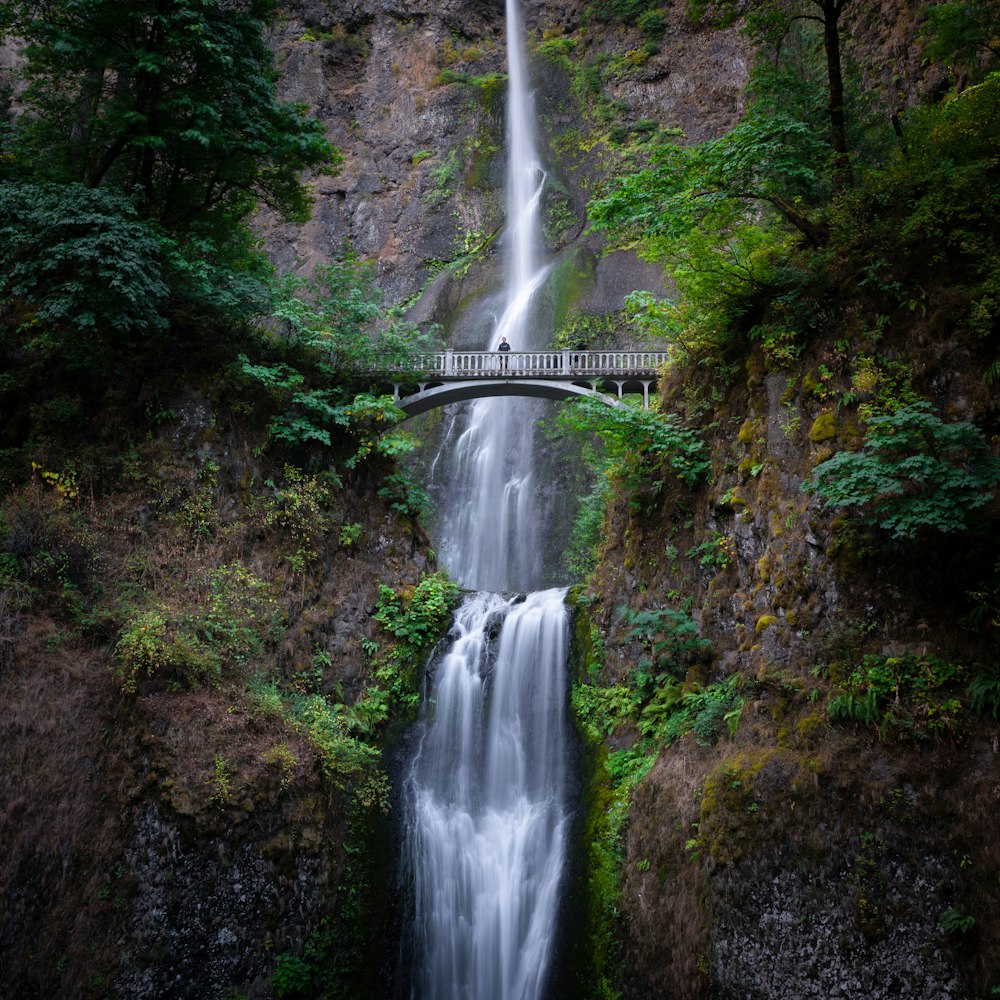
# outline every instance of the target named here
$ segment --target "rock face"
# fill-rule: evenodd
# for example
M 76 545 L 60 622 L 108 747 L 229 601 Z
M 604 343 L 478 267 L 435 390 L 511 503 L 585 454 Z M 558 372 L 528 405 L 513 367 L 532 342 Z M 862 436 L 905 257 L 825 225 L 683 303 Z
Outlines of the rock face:
M 261 219 L 272 255 L 281 266 L 306 271 L 342 252 L 346 240 L 360 256 L 377 259 L 386 300 L 406 306 L 412 319 L 441 322 L 455 347 L 482 336 L 467 309 L 502 284 L 496 242 L 504 224 L 505 28 L 503 3 L 439 4 L 290 4 L 274 35 L 284 97 L 307 105 L 346 157 L 337 177 L 315 177 L 316 206 L 312 221 L 299 230 Z M 601 257 L 599 240 L 583 235 L 587 197 L 626 152 L 608 139 L 609 124 L 593 114 L 593 95 L 582 94 L 574 77 L 589 60 L 595 64 L 641 41 L 636 31 L 609 27 L 580 32 L 585 4 L 531 3 L 525 9 L 548 174 L 548 245 L 588 276 L 574 292 L 572 307 L 585 314 L 616 313 L 626 293 L 640 286 L 662 291 L 662 274 L 623 254 Z M 748 68 L 746 47 L 737 34 L 693 30 L 679 5 L 671 5 L 661 50 L 638 71 L 616 77 L 605 97 L 614 101 L 616 123 L 649 119 L 699 138 L 718 132 L 734 121 Z M 583 40 L 571 63 L 539 50 L 538 41 L 576 32 Z
M 750 349 L 736 384 L 713 406 L 707 437 L 714 461 L 710 486 L 691 492 L 663 484 L 666 500 L 652 491 L 618 507 L 603 537 L 602 562 L 591 588 L 606 644 L 608 682 L 625 681 L 645 652 L 630 641 L 615 608 L 674 608 L 681 594 L 713 647 L 713 663 L 688 670 L 688 691 L 739 673 L 745 700 L 734 737 L 704 740 L 691 733 L 668 747 L 634 793 L 622 867 L 625 996 L 642 998 L 975 997 L 988 994 L 1000 941 L 997 892 L 982 890 L 1000 865 L 991 816 L 1000 803 L 995 729 L 964 708 L 957 728 L 935 717 L 934 697 L 901 723 L 830 725 L 827 678 L 845 679 L 864 662 L 921 664 L 928 677 L 934 658 L 969 665 L 996 662 L 988 640 L 960 625 L 962 600 L 976 560 L 976 543 L 923 537 L 920 545 L 881 547 L 854 534 L 799 487 L 810 470 L 837 448 L 855 448 L 861 436 L 856 416 L 817 394 L 816 363 L 839 364 L 833 353 L 805 354 L 799 369 Z M 952 371 L 941 407 L 966 414 L 970 397 L 986 408 L 974 366 L 961 375 L 950 364 L 958 345 L 924 337 L 920 322 L 879 349 L 905 353 L 928 394 Z M 685 386 L 668 384 L 665 406 L 689 414 L 701 396 L 691 372 Z M 975 916 L 975 938 L 942 924 L 947 914 Z M 726 556 L 701 560 L 707 539 L 726 542 Z M 949 689 L 961 698 L 963 682 Z

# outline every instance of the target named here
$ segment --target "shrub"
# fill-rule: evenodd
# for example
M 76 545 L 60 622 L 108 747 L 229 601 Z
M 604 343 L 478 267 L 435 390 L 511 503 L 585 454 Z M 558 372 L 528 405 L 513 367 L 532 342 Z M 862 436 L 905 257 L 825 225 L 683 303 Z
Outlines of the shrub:
M 942 914 L 941 921 L 941 925 L 946 934 L 966 934 L 972 930 L 976 922 L 974 917 L 970 915 L 964 915 L 956 909 L 951 907 Z
M 655 41 L 661 38 L 665 32 L 666 24 L 665 18 L 661 11 L 653 9 L 645 11 L 638 17 L 637 25 L 647 39 Z
M 266 644 L 280 634 L 281 617 L 279 608 L 267 584 L 238 562 L 209 570 L 193 590 L 182 594 L 186 602 L 175 608 L 159 605 L 138 611 L 131 616 L 121 630 L 115 649 L 115 673 L 125 694 L 136 694 L 140 676 L 157 677 L 171 685 L 199 686 L 217 684 L 225 667 L 240 666 L 262 652 Z
M 628 405 L 612 407 L 591 396 L 564 405 L 559 416 L 560 425 L 571 431 L 597 433 L 626 484 L 640 486 L 664 467 L 685 485 L 694 486 L 707 474 L 711 466 L 704 440 L 696 431 L 689 428 L 673 413 L 665 414 Z
M 862 452 L 841 452 L 817 466 L 801 489 L 816 493 L 828 506 L 868 508 L 867 522 L 876 524 L 898 539 L 913 539 L 922 528 L 948 533 L 968 530 L 968 511 L 986 506 L 992 500 L 1000 475 L 1000 460 L 993 457 L 988 441 L 979 429 L 967 422 L 946 423 L 935 414 L 930 403 L 918 402 L 887 415 L 871 417 Z
M 973 709 L 986 718 L 990 718 L 994 721 L 1000 721 L 1000 667 L 994 666 L 974 678 L 969 685 L 967 690 Z
M 699 626 L 686 612 L 669 608 L 648 610 L 637 612 L 622 606 L 617 613 L 631 627 L 624 639 L 642 643 L 652 655 L 652 659 L 641 660 L 637 666 L 633 680 L 639 696 L 644 699 L 651 696 L 654 686 L 661 684 L 669 677 L 682 677 L 689 662 L 705 655 L 711 648 L 710 643 L 699 635 Z
M 139 673 L 152 675 L 167 665 L 169 661 L 166 643 L 167 621 L 160 609 L 151 609 L 134 615 L 123 629 L 115 649 L 115 658 L 117 662 L 117 674 L 123 692 L 132 694 L 136 692 Z
M 967 668 L 933 655 L 918 656 L 913 654 L 895 657 L 886 657 L 870 654 L 863 656 L 862 663 L 836 686 L 839 690 L 827 708 L 831 720 L 879 726 L 881 736 L 908 734 L 916 739 L 952 731 L 961 712 L 961 704 L 957 698 L 948 696 L 946 689 L 952 688 L 967 675 Z

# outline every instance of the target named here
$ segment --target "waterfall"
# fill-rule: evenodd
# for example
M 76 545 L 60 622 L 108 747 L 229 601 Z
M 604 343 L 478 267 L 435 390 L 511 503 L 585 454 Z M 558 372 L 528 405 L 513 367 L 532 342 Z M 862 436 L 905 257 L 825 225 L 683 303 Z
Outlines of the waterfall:
M 566 626 L 562 590 L 536 592 L 521 602 L 493 594 L 476 594 L 456 614 L 454 645 L 437 667 L 434 721 L 426 728 L 407 784 L 412 813 L 409 841 L 415 884 L 415 971 L 411 996 L 420 1000 L 535 1000 L 542 995 L 553 936 L 566 834 L 563 715 Z M 503 623 L 496 650 L 488 637 L 494 623 Z
M 535 424 L 544 411 L 536 401 L 504 399 L 480 399 L 470 406 L 457 408 L 447 416 L 450 424 L 443 446 L 448 450 L 434 466 L 447 485 L 439 493 L 441 510 L 438 551 L 445 566 L 464 587 L 496 591 L 538 588 L 545 580 L 543 559 L 547 510 L 541 499 L 543 492 L 535 467 Z M 540 204 L 545 177 L 534 145 L 532 108 L 522 44 L 523 33 L 517 0 L 507 0 L 507 44 L 508 74 L 507 129 L 508 151 L 507 224 L 503 243 L 507 270 L 504 307 L 485 349 L 494 349 L 504 335 L 515 351 L 546 347 L 546 334 L 532 322 L 532 303 L 549 270 L 540 260 Z
M 405 785 L 405 864 L 413 883 L 413 915 L 411 1000 L 540 1000 L 546 989 L 564 863 L 568 818 L 567 793 L 566 650 L 568 629 L 563 590 L 543 589 L 546 513 L 535 467 L 534 425 L 540 412 L 536 403 L 510 396 L 456 408 L 435 465 L 447 482 L 437 547 L 446 568 L 463 586 L 476 590 L 456 613 L 449 650 L 434 669 L 415 754 Z M 535 150 L 518 0 L 507 0 L 508 112 L 508 211 L 505 238 L 507 273 L 504 308 L 487 349 L 505 335 L 515 351 L 544 346 L 545 336 L 531 322 L 532 302 L 548 271 L 540 259 L 539 214 L 544 175 Z M 525 598 L 509 596 L 514 590 L 535 590 Z

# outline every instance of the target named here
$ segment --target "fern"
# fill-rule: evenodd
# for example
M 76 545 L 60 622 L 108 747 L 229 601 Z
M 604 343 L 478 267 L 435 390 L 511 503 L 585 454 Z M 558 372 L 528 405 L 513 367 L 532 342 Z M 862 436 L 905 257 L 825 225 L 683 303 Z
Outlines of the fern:
M 828 715 L 832 721 L 851 721 L 869 725 L 878 723 L 881 717 L 876 691 L 870 690 L 863 695 L 859 695 L 849 692 L 839 695 L 828 705 Z
M 974 710 L 985 717 L 1000 721 L 1000 669 L 993 667 L 972 680 L 968 687 L 967 692 Z

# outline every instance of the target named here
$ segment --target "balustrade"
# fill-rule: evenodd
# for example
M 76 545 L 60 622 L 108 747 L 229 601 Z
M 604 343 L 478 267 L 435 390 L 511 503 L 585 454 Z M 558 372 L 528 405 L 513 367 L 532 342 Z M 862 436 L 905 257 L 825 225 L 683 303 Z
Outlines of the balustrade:
M 655 377 L 659 369 L 668 359 L 668 352 L 646 351 L 531 351 L 527 352 L 467 351 L 450 350 L 414 356 L 404 363 L 393 367 L 393 372 L 418 374 L 428 377 L 454 379 L 496 376 L 556 378 L 609 377 L 620 375 Z

